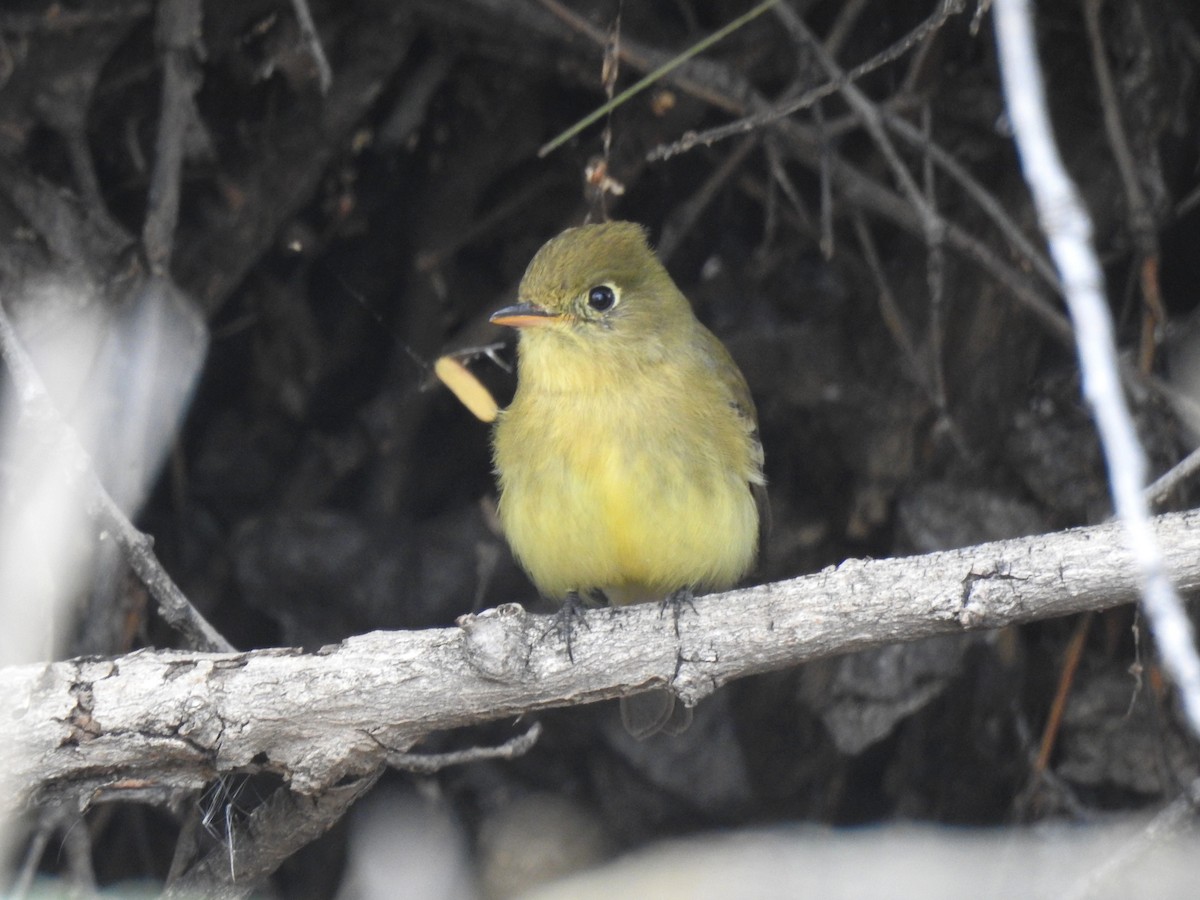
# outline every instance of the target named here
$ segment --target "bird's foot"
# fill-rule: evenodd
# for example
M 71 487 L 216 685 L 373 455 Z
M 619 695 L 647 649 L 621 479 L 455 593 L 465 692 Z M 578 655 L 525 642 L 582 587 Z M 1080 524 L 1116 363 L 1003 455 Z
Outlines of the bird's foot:
M 565 643 L 569 660 L 573 663 L 573 634 L 577 626 L 589 628 L 584 613 L 587 608 L 605 604 L 607 601 L 602 591 L 588 591 L 586 600 L 578 591 L 571 591 L 567 595 L 559 610 L 552 615 L 550 625 L 543 634 L 543 638 L 552 631 Z
M 660 606 L 660 618 L 669 608 L 672 613 L 676 638 L 680 636 L 679 623 L 684 605 L 690 608 L 692 612 L 696 613 L 693 590 L 689 587 L 685 587 L 674 591 L 662 600 Z

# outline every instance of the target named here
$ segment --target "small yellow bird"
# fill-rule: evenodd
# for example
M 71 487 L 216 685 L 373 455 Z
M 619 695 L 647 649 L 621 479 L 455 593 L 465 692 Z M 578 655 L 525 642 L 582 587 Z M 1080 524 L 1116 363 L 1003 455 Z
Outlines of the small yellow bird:
M 514 555 L 543 595 L 559 599 L 600 589 L 616 605 L 664 598 L 680 590 L 724 590 L 739 581 L 755 562 L 765 496 L 762 447 L 758 437 L 755 410 L 745 379 L 720 341 L 696 319 L 690 305 L 648 245 L 644 229 L 630 222 L 612 222 L 569 229 L 541 247 L 519 284 L 518 303 L 495 312 L 490 321 L 519 329 L 518 386 L 512 403 L 499 415 L 494 436 L 494 455 L 500 490 L 499 517 Z M 691 710 L 679 710 L 672 729 L 673 694 L 655 691 L 622 702 L 625 724 L 636 737 L 687 727 Z

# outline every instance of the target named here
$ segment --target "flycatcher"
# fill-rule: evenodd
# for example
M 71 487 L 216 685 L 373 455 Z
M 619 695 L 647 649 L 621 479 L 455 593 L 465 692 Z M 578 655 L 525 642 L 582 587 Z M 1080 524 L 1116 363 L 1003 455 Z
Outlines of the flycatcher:
M 601 590 L 613 604 L 661 600 L 678 591 L 724 590 L 739 581 L 755 562 L 765 497 L 762 448 L 758 436 L 755 410 L 745 379 L 720 341 L 697 320 L 689 303 L 650 248 L 643 228 L 631 222 L 614 222 L 571 228 L 545 244 L 532 260 L 520 284 L 517 304 L 497 311 L 490 321 L 519 329 L 517 389 L 512 403 L 499 416 L 493 438 L 500 491 L 499 516 L 510 547 L 541 593 L 556 599 Z M 624 723 L 635 736 L 685 728 L 691 712 L 680 710 L 672 721 L 673 695 L 655 691 L 622 702 Z

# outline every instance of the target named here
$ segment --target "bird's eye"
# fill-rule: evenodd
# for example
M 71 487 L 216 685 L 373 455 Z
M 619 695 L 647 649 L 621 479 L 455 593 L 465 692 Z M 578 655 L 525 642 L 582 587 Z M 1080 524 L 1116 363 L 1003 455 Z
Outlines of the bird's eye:
M 613 308 L 617 302 L 617 294 L 611 285 L 602 284 L 590 288 L 587 295 L 588 305 L 597 312 L 605 312 Z

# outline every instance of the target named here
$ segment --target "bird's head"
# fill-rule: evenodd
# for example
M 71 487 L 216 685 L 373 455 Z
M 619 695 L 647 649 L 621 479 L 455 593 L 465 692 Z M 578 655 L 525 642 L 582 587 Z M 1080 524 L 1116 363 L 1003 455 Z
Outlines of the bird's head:
M 599 354 L 608 349 L 621 353 L 664 350 L 672 334 L 685 332 L 694 319 L 690 306 L 650 248 L 643 227 L 629 222 L 611 222 L 571 228 L 546 243 L 530 262 L 519 288 L 517 304 L 499 310 L 490 317 L 493 323 L 520 329 L 524 340 L 574 343 Z

